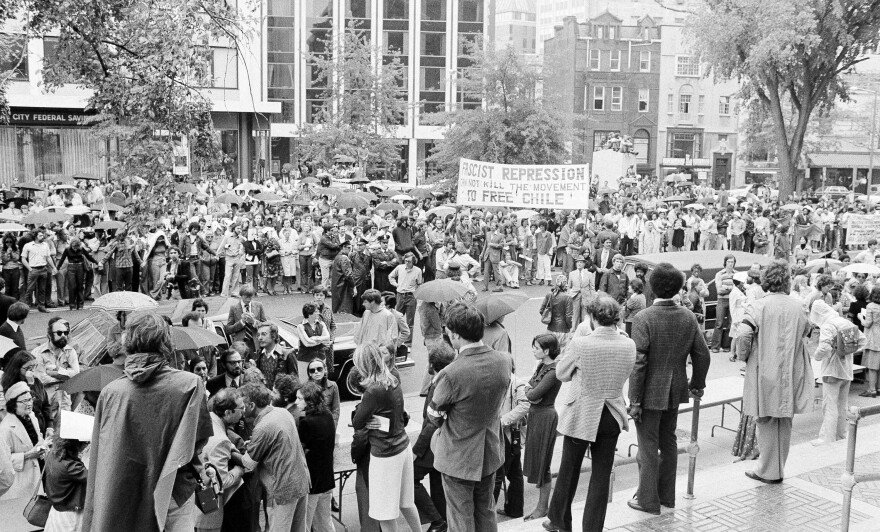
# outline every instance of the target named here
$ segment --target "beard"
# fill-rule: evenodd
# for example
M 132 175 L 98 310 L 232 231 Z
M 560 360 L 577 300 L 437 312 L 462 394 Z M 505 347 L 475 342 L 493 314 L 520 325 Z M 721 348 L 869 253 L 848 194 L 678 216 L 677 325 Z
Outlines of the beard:
M 66 347 L 68 343 L 68 338 L 63 336 L 59 338 L 55 337 L 51 341 L 54 346 L 60 349 Z

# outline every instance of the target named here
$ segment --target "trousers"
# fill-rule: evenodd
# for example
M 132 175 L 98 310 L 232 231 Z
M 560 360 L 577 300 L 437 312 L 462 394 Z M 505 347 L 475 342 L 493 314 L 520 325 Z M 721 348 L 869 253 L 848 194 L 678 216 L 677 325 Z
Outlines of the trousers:
M 637 461 L 639 468 L 639 486 L 637 492 L 637 498 L 640 505 L 649 510 L 658 510 L 661 504 L 672 505 L 675 500 L 675 482 L 678 453 L 675 431 L 677 426 L 678 408 L 664 410 L 656 410 L 646 409 L 642 411 L 641 421 L 636 423 L 638 447 Z
M 846 438 L 847 423 L 846 418 L 846 413 L 848 397 L 851 381 L 832 377 L 823 377 L 823 420 L 819 437 L 826 442 L 832 442 Z
M 506 478 L 508 482 L 507 490 L 505 495 L 504 510 L 509 517 L 521 517 L 524 513 L 524 482 L 521 455 L 521 437 L 518 443 L 512 443 L 506 435 L 504 440 L 505 462 L 496 474 L 494 486 L 494 497 L 497 502 L 504 479 Z
M 791 418 L 760 417 L 756 421 L 756 434 L 760 454 L 757 466 L 754 471 L 757 475 L 765 479 L 772 480 L 784 478 L 784 466 L 789 452 L 792 422 Z
M 447 502 L 447 522 L 449 530 L 457 532 L 497 532 L 497 525 L 493 490 L 495 473 L 483 477 L 477 481 L 472 481 L 458 478 L 443 474 L 442 480 Z

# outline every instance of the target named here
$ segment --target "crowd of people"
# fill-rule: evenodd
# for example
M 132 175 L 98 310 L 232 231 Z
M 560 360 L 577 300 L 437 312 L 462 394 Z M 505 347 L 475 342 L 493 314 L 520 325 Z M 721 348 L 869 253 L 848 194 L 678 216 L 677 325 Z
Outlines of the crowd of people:
M 846 250 L 846 216 L 867 209 L 822 198 L 785 205 L 757 192 L 733 199 L 725 192 L 644 178 L 614 192 L 598 192 L 598 201 L 581 211 L 519 211 L 451 206 L 433 192 L 412 190 L 394 206 L 366 188 L 266 182 L 261 189 L 282 199 L 240 193 L 232 203 L 221 201 L 222 185 L 198 183 L 199 192 L 168 199 L 167 214 L 142 226 L 100 226 L 100 217 L 125 219 L 124 210 L 103 209 L 97 218 L 85 214 L 4 237 L 0 333 L 18 346 L 1 360 L 6 409 L 0 416 L 0 516 L 27 531 L 25 506 L 42 485 L 51 504 L 46 530 L 333 530 L 334 455 L 340 415 L 339 389 L 332 379 L 336 314 L 359 317 L 353 359 L 364 394 L 351 419 L 361 531 L 397 530 L 400 516 L 412 531 L 494 530 L 497 514 L 543 520 L 545 530 L 572 531 L 572 504 L 584 455 L 589 447 L 593 464 L 582 530 L 602 530 L 617 439 L 633 420 L 639 444 L 639 485 L 630 507 L 654 514 L 675 505 L 676 427 L 679 405 L 704 392 L 711 354 L 724 351 L 745 375 L 744 405 L 733 453 L 742 460 L 759 460 L 748 476 L 764 483 L 782 482 L 793 415 L 809 410 L 814 375 L 809 357 L 821 361 L 824 421 L 815 445 L 841 439 L 855 356 L 869 372 L 865 397 L 876 397 L 880 354 L 880 286 L 869 273 L 850 277 L 831 265 L 808 265 L 816 256 L 869 264 L 880 262 L 876 239 L 858 253 Z M 71 326 L 66 316 L 50 319 L 44 344 L 28 352 L 21 329 L 30 309 L 64 305 L 75 311 L 101 293 L 137 289 L 157 299 L 194 298 L 183 325 L 213 330 L 204 295 L 236 296 L 224 327 L 232 345 L 182 353 L 172 345 L 170 320 L 150 313 L 119 321 L 118 347 L 110 350 L 116 378 L 99 390 L 69 395 L 61 384 L 84 369 L 69 341 Z M 488 322 L 474 304 L 480 292 L 514 290 L 531 285 L 548 286 L 537 317 L 547 328 L 531 342 L 536 368 L 527 382 L 516 377 L 511 341 L 501 321 Z M 737 265 L 734 254 L 713 266 L 717 299 L 715 329 L 704 335 L 709 281 L 699 263 L 683 273 L 664 261 L 624 271 L 625 256 L 708 249 L 751 252 L 768 258 L 759 264 Z M 429 366 L 422 384 L 424 422 L 411 442 L 397 359 L 411 350 L 417 314 Z M 308 292 L 294 350 L 284 346 L 259 297 Z M 443 302 L 417 302 L 417 288 L 436 278 L 464 284 L 466 295 Z M 72 411 L 95 416 L 92 438 L 65 438 L 59 411 Z M 7 210 L 14 217 L 51 206 L 81 206 L 71 193 L 56 193 Z M 88 195 L 130 200 L 137 201 L 137 187 L 107 190 L 91 184 Z M 562 435 L 562 463 L 554 486 L 550 464 L 558 434 Z M 538 501 L 528 513 L 524 507 L 525 483 L 535 485 Z

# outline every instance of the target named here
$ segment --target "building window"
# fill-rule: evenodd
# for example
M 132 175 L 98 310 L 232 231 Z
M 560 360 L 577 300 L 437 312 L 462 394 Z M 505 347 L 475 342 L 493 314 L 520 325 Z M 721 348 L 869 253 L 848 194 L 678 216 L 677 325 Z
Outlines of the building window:
M 459 22 L 484 22 L 484 0 L 459 0 Z
M 611 111 L 622 111 L 622 87 L 612 87 L 611 102 Z
M 446 35 L 443 33 L 422 32 L 421 47 L 420 52 L 422 56 L 445 57 L 445 39 Z
M 667 113 L 669 114 L 673 114 L 674 110 L 674 95 L 670 93 L 669 95 L 668 93 L 667 104 Z
M 595 28 L 595 30 L 596 38 L 600 39 L 604 39 L 604 34 L 605 34 L 604 30 L 604 26 L 598 25 Z
M 730 102 L 731 96 L 721 96 L 719 102 L 719 115 L 726 116 L 730 115 Z
M 699 115 L 704 115 L 705 97 L 704 95 L 699 95 L 698 98 L 698 109 L 697 111 Z
M 608 38 L 614 40 L 612 39 L 616 39 L 619 32 L 618 33 L 618 28 L 615 26 L 609 26 L 608 31 Z
M 23 35 L 16 34 L 0 33 L 0 71 L 6 76 L 13 80 L 28 80 L 28 67 L 27 38 Z
M 685 156 L 692 158 L 699 158 L 701 155 L 701 146 L 702 134 L 691 132 L 673 132 L 669 136 L 669 141 L 667 157 L 680 158 L 685 158 Z
M 607 139 L 617 133 L 617 131 L 594 131 L 593 152 L 602 150 Z
M 384 19 L 389 20 L 408 20 L 409 16 L 408 12 L 409 0 L 384 0 Z
M 445 21 L 447 17 L 447 0 L 422 0 L 422 21 Z
M 700 68 L 698 58 L 694 56 L 676 56 L 676 76 L 699 77 L 700 73 Z
M 638 165 L 645 165 L 649 164 L 650 136 L 649 132 L 644 129 L 638 129 L 633 136 L 633 149 L 636 153 L 636 160 Z
M 422 91 L 445 91 L 445 83 L 446 79 L 445 74 L 445 68 L 427 67 L 420 67 L 420 87 Z
M 43 68 L 50 66 L 57 60 L 57 54 L 56 50 L 59 41 L 59 37 L 43 37 Z M 5 69 L 0 65 L 0 71 Z
M 605 87 L 595 86 L 593 90 L 593 110 L 601 111 L 605 109 Z
M 612 50 L 610 53 L 610 67 L 609 67 L 611 71 L 620 71 L 620 67 L 621 51 L 619 50 Z
M 590 50 L 590 70 L 600 70 L 600 57 L 601 51 L 593 49 L 594 50 Z
M 409 52 L 409 32 L 403 31 L 383 31 L 383 46 L 385 53 L 393 53 L 397 52 L 403 56 L 408 56 Z
M 638 98 L 639 96 L 638 105 L 638 112 L 649 112 L 649 89 L 639 89 Z
M 238 85 L 238 58 L 236 49 L 216 47 L 205 49 L 211 70 L 211 78 L 208 86 L 214 88 L 235 89 Z
M 651 51 L 641 51 L 639 57 L 639 68 L 640 72 L 650 72 L 651 68 Z
M 370 0 L 346 0 L 347 13 L 346 14 L 347 18 L 364 19 L 370 19 Z
M 692 95 L 688 94 L 681 94 L 679 97 L 679 106 L 678 113 L 688 118 L 690 114 Z

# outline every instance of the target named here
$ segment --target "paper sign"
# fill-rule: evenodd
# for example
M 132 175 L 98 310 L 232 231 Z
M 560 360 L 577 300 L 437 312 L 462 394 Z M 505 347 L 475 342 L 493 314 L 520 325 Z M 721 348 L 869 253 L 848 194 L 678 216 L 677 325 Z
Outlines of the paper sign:
M 524 208 L 583 209 L 588 208 L 590 177 L 589 165 L 510 165 L 480 162 L 461 158 L 460 163 L 457 201 L 459 205 Z
M 880 215 L 849 215 L 849 221 L 847 226 L 846 245 L 866 245 L 869 239 L 880 237 Z
M 89 415 L 64 410 L 60 410 L 60 437 L 64 439 L 78 440 L 85 442 L 91 441 L 94 422 L 94 417 Z

